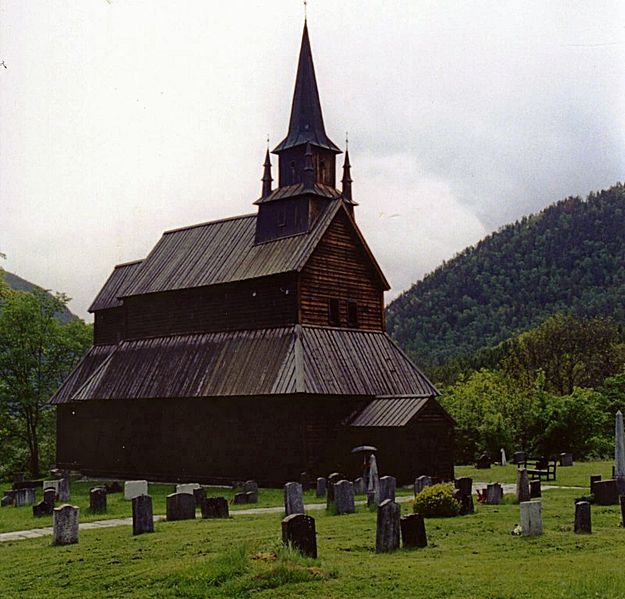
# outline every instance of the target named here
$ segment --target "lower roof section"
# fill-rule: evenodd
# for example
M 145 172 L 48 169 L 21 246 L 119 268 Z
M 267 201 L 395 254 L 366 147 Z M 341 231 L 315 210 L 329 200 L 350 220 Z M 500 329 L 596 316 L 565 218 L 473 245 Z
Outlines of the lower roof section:
M 92 349 L 78 368 L 85 375 L 77 376 L 71 375 L 52 399 L 53 404 L 94 400 L 154 398 L 179 398 L 290 394 L 299 393 L 325 395 L 374 396 L 413 396 L 428 397 L 438 395 L 436 389 L 384 332 L 296 326 L 258 330 L 185 335 L 124 341 L 113 347 L 99 364 L 95 364 L 94 353 L 105 353 L 97 348 Z

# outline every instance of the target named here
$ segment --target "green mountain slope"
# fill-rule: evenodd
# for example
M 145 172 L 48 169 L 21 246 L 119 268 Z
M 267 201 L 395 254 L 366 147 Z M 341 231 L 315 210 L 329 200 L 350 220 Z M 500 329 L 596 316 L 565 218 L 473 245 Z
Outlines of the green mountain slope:
M 42 288 L 14 274 L 7 271 L 3 271 L 4 275 L 4 280 L 9 287 L 15 290 L 29 292 L 35 289 L 40 289 Z M 67 308 L 64 308 L 55 315 L 58 321 L 64 324 L 77 317 Z
M 504 227 L 445 263 L 396 299 L 387 308 L 387 330 L 417 363 L 430 367 L 444 364 L 451 359 L 464 357 L 482 348 L 494 346 L 517 332 L 538 325 L 555 312 L 568 312 L 590 316 L 608 315 L 625 324 L 625 186 L 618 184 L 585 199 L 568 198 L 518 222 Z

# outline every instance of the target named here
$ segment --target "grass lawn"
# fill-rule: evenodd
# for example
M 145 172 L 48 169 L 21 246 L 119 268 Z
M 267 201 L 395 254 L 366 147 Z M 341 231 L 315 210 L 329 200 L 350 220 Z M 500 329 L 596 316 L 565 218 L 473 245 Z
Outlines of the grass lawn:
M 132 537 L 129 526 L 81 532 L 79 545 L 52 548 L 49 538 L 0 543 L 0 587 L 2 596 L 59 597 L 246 597 L 351 598 L 386 597 L 507 599 L 512 598 L 620 598 L 625 596 L 625 530 L 619 527 L 618 507 L 593 507 L 593 535 L 575 535 L 572 531 L 575 490 L 549 490 L 543 495 L 544 536 L 524 539 L 509 534 L 518 520 L 518 506 L 510 503 L 497 506 L 477 506 L 477 514 L 451 519 L 427 519 L 426 524 L 430 545 L 424 549 L 380 555 L 374 554 L 375 514 L 360 506 L 354 515 L 330 516 L 321 511 L 312 513 L 317 523 L 319 560 L 306 560 L 280 550 L 280 518 L 279 514 L 239 515 L 225 521 L 209 520 L 157 523 L 155 534 Z
M 375 539 L 375 514 L 359 506 L 355 515 L 331 516 L 322 511 L 311 512 L 317 523 L 319 560 L 305 560 L 279 548 L 281 514 L 234 515 L 233 519 L 156 523 L 156 533 L 133 538 L 129 526 L 81 532 L 78 546 L 52 547 L 49 538 L 0 543 L 0 596 L 59 597 L 245 597 L 351 598 L 387 597 L 508 599 L 515 598 L 625 598 L 625 529 L 619 527 L 619 507 L 592 507 L 593 535 L 575 535 L 572 531 L 575 497 L 581 493 L 576 489 L 554 489 L 543 493 L 544 536 L 524 539 L 510 534 L 518 519 L 519 508 L 508 499 L 501 506 L 477 506 L 476 514 L 455 519 L 427 519 L 428 548 L 377 556 L 373 550 Z M 610 474 L 610 464 L 596 462 L 563 469 L 556 482 L 587 487 L 589 473 Z M 35 520 L 22 508 L 2 508 L 0 518 L 3 528 L 29 528 Z M 513 481 L 514 467 L 494 468 L 488 471 L 459 468 L 456 475 L 473 475 L 476 480 Z M 118 496 L 109 497 L 109 516 L 127 516 L 131 507 Z M 151 485 L 157 513 L 164 513 L 164 497 L 172 488 L 167 485 Z M 281 490 L 261 490 L 259 506 L 281 505 Z M 75 482 L 72 491 L 75 501 L 83 507 L 89 485 Z M 215 494 L 231 495 L 231 490 L 215 490 Z M 81 521 L 89 519 L 85 509 L 81 511 Z M 402 504 L 402 512 L 407 514 L 410 504 Z

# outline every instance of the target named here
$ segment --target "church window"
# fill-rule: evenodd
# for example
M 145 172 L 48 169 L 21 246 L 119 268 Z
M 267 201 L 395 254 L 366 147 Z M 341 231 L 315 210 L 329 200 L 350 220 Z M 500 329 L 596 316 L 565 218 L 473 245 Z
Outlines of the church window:
M 354 328 L 358 327 L 358 304 L 354 301 L 349 301 L 347 305 L 347 320 L 348 326 Z
M 331 298 L 329 301 L 329 322 L 331 325 L 340 326 L 341 322 L 340 315 L 340 311 L 339 300 L 336 298 Z

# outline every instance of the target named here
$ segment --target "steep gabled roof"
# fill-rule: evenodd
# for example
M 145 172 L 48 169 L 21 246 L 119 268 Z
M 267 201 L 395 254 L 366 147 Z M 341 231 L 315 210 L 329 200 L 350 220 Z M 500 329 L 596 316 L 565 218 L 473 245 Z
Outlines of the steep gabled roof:
M 279 395 L 300 393 L 321 395 L 374 397 L 379 396 L 434 396 L 439 393 L 423 374 L 383 332 L 295 326 L 281 328 L 173 336 L 120 342 L 101 364 L 80 387 L 76 381 L 67 381 L 51 401 L 55 404 L 95 400 L 169 399 L 182 398 Z
M 122 301 L 118 299 L 123 293 L 127 285 L 132 279 L 142 262 L 141 260 L 116 265 L 113 271 L 91 305 L 88 311 L 92 312 L 103 309 L 118 307 L 122 305 Z

